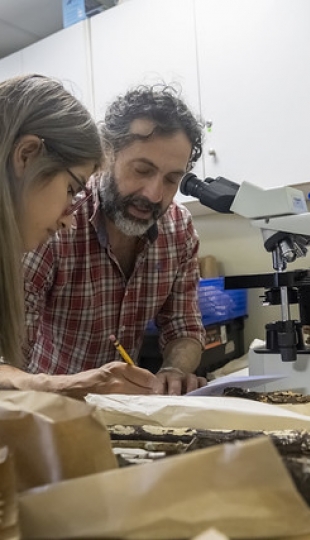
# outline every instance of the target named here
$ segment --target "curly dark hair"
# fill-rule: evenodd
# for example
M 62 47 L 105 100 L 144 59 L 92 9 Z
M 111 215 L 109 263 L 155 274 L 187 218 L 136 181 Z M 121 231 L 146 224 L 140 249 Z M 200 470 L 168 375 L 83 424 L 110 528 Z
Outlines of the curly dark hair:
M 196 119 L 185 103 L 178 97 L 176 89 L 169 85 L 159 85 L 149 86 L 141 85 L 116 98 L 107 109 L 104 120 L 100 125 L 104 145 L 106 150 L 112 149 L 116 153 L 136 140 L 158 135 L 165 135 L 174 133 L 181 130 L 185 133 L 191 144 L 192 149 L 188 165 L 188 169 L 192 168 L 202 154 L 202 122 Z M 155 126 L 151 133 L 145 136 L 130 133 L 130 127 L 133 121 L 139 118 L 146 118 L 152 120 Z

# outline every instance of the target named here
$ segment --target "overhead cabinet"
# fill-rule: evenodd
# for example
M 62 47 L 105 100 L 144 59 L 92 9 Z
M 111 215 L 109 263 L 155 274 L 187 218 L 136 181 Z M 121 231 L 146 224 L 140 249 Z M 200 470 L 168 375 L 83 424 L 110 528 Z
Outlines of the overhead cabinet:
M 98 120 L 103 118 L 107 105 L 119 94 L 138 84 L 172 83 L 180 92 L 194 112 L 206 122 L 203 158 L 193 171 L 201 178 L 223 176 L 238 183 L 245 180 L 263 187 L 283 185 L 302 185 L 305 192 L 310 191 L 310 160 L 309 141 L 310 105 L 310 2 L 305 0 L 130 0 L 59 32 L 0 61 L 0 80 L 21 73 L 36 72 L 60 78 L 89 108 Z M 179 194 L 178 200 L 189 200 Z

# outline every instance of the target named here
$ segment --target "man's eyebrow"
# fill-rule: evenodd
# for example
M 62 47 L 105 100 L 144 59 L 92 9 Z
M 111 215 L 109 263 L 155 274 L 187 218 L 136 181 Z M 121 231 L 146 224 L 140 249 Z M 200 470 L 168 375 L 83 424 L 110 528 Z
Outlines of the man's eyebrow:
M 172 171 L 169 173 L 167 174 L 172 174 L 180 176 L 180 175 L 183 176 L 185 175 L 186 171 L 184 170 L 175 170 L 177 171 Z
M 154 163 L 150 160 L 146 158 L 140 157 L 137 157 L 135 158 L 132 159 L 133 164 L 135 162 L 142 162 L 146 164 L 150 165 L 156 168 L 157 168 Z
M 142 158 L 134 158 L 132 161 L 132 163 L 139 162 L 143 162 L 141 163 L 147 164 L 153 167 L 154 168 L 158 169 L 158 168 L 153 162 L 146 158 L 140 157 Z M 180 169 L 176 169 L 178 170 L 171 171 L 166 174 L 172 174 L 179 175 L 183 176 L 186 172 L 186 170 Z

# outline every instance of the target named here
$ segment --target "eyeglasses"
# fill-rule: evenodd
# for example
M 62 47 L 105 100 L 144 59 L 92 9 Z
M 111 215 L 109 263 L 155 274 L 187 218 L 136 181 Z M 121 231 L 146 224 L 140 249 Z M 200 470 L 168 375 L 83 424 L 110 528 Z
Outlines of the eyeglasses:
M 66 210 L 64 214 L 65 215 L 69 215 L 73 213 L 92 196 L 92 192 L 91 189 L 87 188 L 83 182 L 73 173 L 70 169 L 66 168 L 67 173 L 69 174 L 80 187 L 81 191 L 73 197 L 70 205 Z
M 69 215 L 74 212 L 92 196 L 92 191 L 88 188 L 85 185 L 69 168 L 65 168 L 66 172 L 71 176 L 81 189 L 82 190 L 73 197 L 70 206 L 65 210 L 64 215 Z M 54 154 L 64 161 L 63 156 L 59 152 L 54 149 L 52 145 L 43 138 L 38 137 L 41 139 L 42 145 L 47 151 Z

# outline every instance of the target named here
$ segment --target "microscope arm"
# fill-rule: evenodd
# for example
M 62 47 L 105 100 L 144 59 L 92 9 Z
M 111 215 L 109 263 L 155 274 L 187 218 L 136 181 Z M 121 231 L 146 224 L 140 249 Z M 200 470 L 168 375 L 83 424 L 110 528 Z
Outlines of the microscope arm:
M 246 182 L 239 185 L 221 177 L 215 179 L 207 178 L 203 181 L 198 179 L 195 175 L 189 173 L 182 179 L 180 189 L 183 194 L 197 197 L 202 204 L 218 212 L 229 213 L 234 213 L 250 219 L 252 225 L 261 229 L 264 242 L 264 246 L 267 251 L 272 253 L 273 267 L 278 276 L 286 269 L 287 263 L 307 254 L 307 246 L 310 242 L 310 216 L 303 193 L 299 190 L 289 187 L 283 187 L 264 189 Z M 283 361 L 294 361 L 297 357 L 297 348 L 298 342 L 297 331 L 300 324 L 290 318 L 287 286 L 280 286 L 282 320 L 266 326 L 268 344 L 268 333 L 280 352 Z
M 286 232 L 295 235 L 310 236 L 310 212 L 306 212 L 299 214 L 293 214 L 282 216 L 263 218 L 251 219 L 251 224 L 255 227 L 262 229 L 260 230 L 266 229 L 276 231 Z

